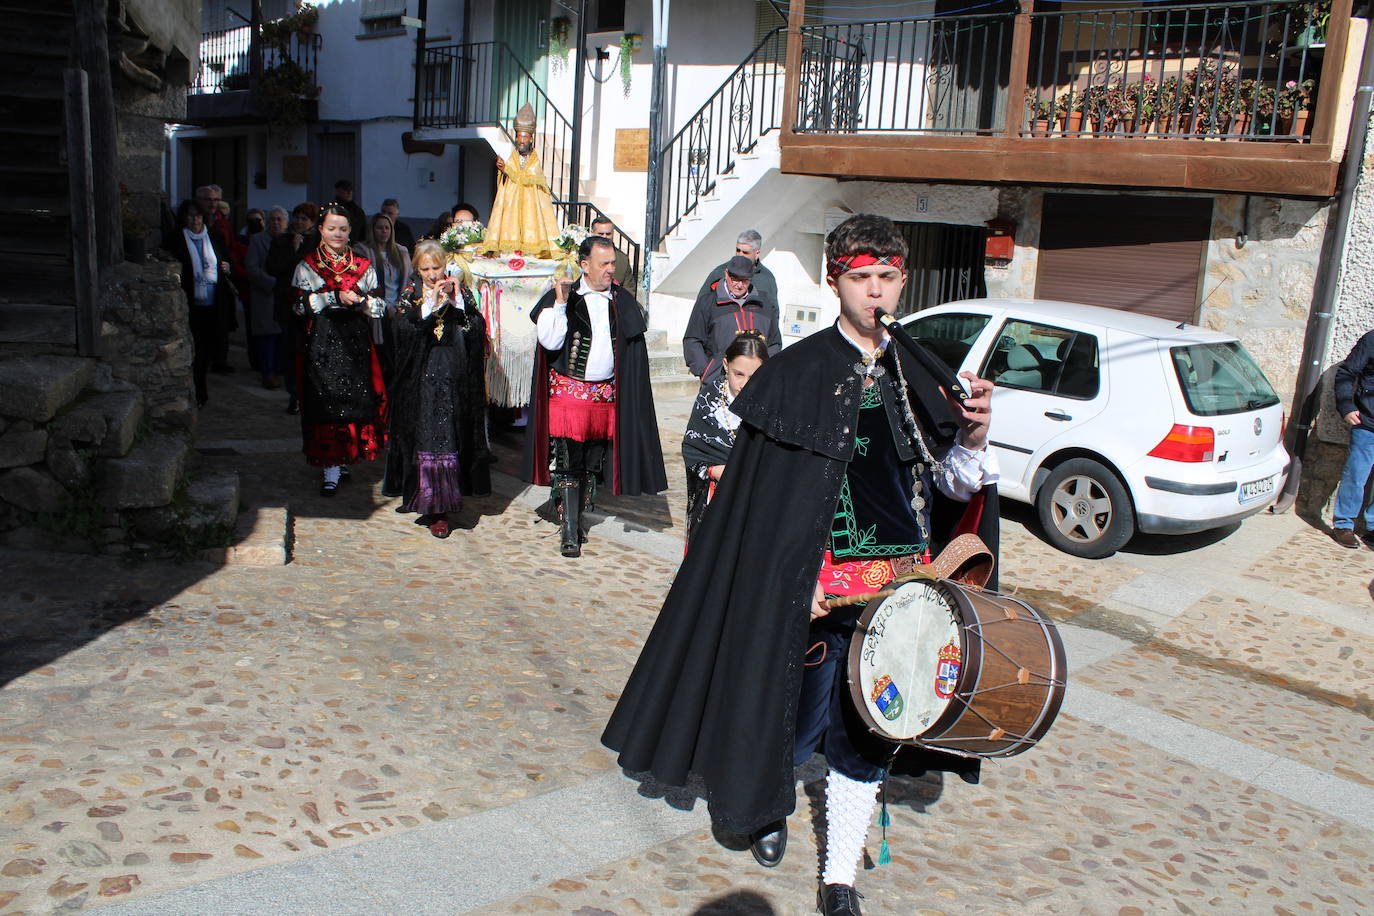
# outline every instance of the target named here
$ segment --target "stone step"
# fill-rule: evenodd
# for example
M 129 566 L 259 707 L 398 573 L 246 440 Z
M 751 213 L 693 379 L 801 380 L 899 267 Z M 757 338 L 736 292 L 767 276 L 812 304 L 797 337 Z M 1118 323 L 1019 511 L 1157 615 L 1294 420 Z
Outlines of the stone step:
M 695 395 L 700 387 L 700 380 L 684 371 L 681 375 L 666 375 L 651 378 L 651 387 L 656 401 L 671 398 Z
M 672 376 L 686 373 L 686 366 L 681 352 L 663 351 L 661 352 L 649 352 L 649 374 L 651 379 L 666 376 Z
M 211 548 L 202 551 L 201 558 L 208 561 L 223 564 L 261 567 L 280 566 L 290 562 L 293 531 L 293 518 L 289 510 L 282 506 L 256 506 L 245 509 L 239 516 L 234 532 L 231 546 Z
M 189 447 L 185 440 L 173 436 L 157 435 L 148 438 L 136 446 L 124 457 L 106 459 L 101 465 L 98 474 L 98 499 L 101 505 L 110 508 L 145 508 L 169 506 L 172 502 L 189 454 Z
M 121 457 L 127 454 L 133 446 L 143 415 L 143 396 L 138 389 L 91 394 L 83 397 L 58 416 L 49 428 L 53 435 L 85 446 L 98 448 L 97 455 L 104 457 Z
M 76 398 L 81 391 L 90 385 L 94 372 L 95 361 L 83 358 L 51 356 L 0 358 L 0 416 L 46 423 Z

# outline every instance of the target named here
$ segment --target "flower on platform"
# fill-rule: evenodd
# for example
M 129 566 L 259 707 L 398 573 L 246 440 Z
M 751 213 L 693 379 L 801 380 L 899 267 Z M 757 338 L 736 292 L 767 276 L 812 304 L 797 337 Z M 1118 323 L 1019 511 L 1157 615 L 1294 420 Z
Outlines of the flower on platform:
M 568 251 L 578 248 L 585 239 L 590 235 L 590 231 L 585 227 L 575 224 L 567 224 L 554 240 L 554 242 L 561 250 Z
M 446 251 L 455 252 L 466 246 L 481 242 L 485 237 L 485 228 L 483 224 L 477 221 L 462 221 L 444 230 L 439 239 L 441 245 Z
M 526 262 L 524 258 L 519 256 L 520 252 L 516 252 L 508 261 L 508 267 L 512 270 L 522 270 L 526 266 Z

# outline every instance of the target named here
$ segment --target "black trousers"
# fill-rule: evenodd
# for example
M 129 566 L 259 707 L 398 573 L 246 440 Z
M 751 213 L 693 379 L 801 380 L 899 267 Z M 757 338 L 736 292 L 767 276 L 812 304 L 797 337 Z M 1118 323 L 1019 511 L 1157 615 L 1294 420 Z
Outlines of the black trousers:
M 207 373 L 218 352 L 219 341 L 222 336 L 220 321 L 214 306 L 199 306 L 192 304 L 189 311 L 189 322 L 193 345 L 193 361 L 192 365 L 196 396 L 198 403 L 204 403 L 208 397 Z
M 607 453 L 611 444 L 609 440 L 602 439 L 583 441 L 562 437 L 551 437 L 550 446 L 552 465 L 552 473 L 556 481 L 559 477 L 580 479 L 589 474 L 601 479 L 603 475 Z

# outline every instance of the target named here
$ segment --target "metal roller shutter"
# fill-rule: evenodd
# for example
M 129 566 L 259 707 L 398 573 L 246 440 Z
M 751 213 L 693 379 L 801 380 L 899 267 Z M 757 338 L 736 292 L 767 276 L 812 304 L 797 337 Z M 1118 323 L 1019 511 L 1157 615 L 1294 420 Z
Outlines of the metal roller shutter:
M 1196 318 L 1206 245 L 1211 231 L 1212 199 L 1093 195 L 1048 194 L 1044 197 L 1040 253 L 1036 279 L 1036 297 L 1116 308 L 1191 323 Z

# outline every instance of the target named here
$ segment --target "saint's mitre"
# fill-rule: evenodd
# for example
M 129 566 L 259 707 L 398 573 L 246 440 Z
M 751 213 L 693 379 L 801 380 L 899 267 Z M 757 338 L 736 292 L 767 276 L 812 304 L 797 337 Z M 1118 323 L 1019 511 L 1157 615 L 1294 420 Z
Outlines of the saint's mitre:
M 525 103 L 518 111 L 515 117 L 514 124 L 515 131 L 527 131 L 534 134 L 536 127 L 536 116 L 531 104 Z

